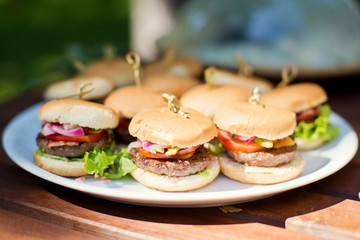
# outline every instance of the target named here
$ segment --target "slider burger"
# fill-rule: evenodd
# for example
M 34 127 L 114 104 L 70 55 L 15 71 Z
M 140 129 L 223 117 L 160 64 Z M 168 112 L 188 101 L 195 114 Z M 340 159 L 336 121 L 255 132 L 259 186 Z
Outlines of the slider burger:
M 119 114 L 120 118 L 119 125 L 116 131 L 116 135 L 119 140 L 124 143 L 129 143 L 137 139 L 131 136 L 128 131 L 129 124 L 132 118 L 136 113 L 149 109 L 159 107 L 166 106 L 164 102 L 161 98 L 161 94 L 153 89 L 147 87 L 141 86 L 140 71 L 140 58 L 136 53 L 129 52 L 126 56 L 127 63 L 132 66 L 136 83 L 136 86 L 129 86 L 118 89 L 114 91 L 105 99 L 104 104 L 109 107 L 115 110 Z
M 110 93 L 115 87 L 112 81 L 104 77 L 96 76 L 81 76 L 58 82 L 49 85 L 45 91 L 44 96 L 47 99 L 53 99 L 62 98 L 65 96 L 70 96 L 66 98 L 74 98 L 79 97 L 79 91 L 83 91 L 85 94 L 80 99 L 87 100 L 98 100 L 102 99 Z
M 144 75 L 149 76 L 155 74 L 166 74 L 185 77 L 189 77 L 198 78 L 202 73 L 204 67 L 202 63 L 197 59 L 191 56 L 176 56 L 176 47 L 169 47 L 163 56 L 163 58 L 159 60 L 146 65 L 144 68 Z
M 211 67 L 205 70 L 205 80 L 207 84 L 202 84 L 194 87 L 189 90 L 182 95 L 180 101 L 181 106 L 191 108 L 198 111 L 202 113 L 212 120 L 215 114 L 221 106 L 232 102 L 243 101 L 247 101 L 251 94 L 250 90 L 244 86 L 230 84 L 228 85 L 213 85 L 211 77 L 208 73 L 212 70 Z
M 115 55 L 115 46 L 109 44 L 104 47 L 104 57 L 102 58 L 91 61 L 86 67 L 86 75 L 93 76 L 91 75 L 100 76 L 110 79 L 114 83 L 116 87 L 119 87 L 127 85 L 134 84 L 134 78 L 133 71 L 130 65 L 126 62 L 125 58 L 121 57 Z
M 245 101 L 249 98 L 251 94 L 250 90 L 246 87 L 238 85 L 225 85 L 210 87 L 205 84 L 201 84 L 203 85 L 198 85 L 183 94 L 180 100 L 180 104 L 184 107 L 188 107 L 196 110 L 202 113 L 206 116 L 212 119 L 217 111 L 221 106 L 232 102 Z
M 152 89 L 146 87 L 127 86 L 118 89 L 110 93 L 106 98 L 103 105 L 110 107 L 117 112 L 120 118 L 118 127 L 116 129 L 116 135 L 119 140 L 124 143 L 129 143 L 136 140 L 136 138 L 134 138 L 130 135 L 128 130 L 129 124 L 134 115 L 137 113 L 148 109 L 160 107 L 165 107 L 166 103 L 161 99 L 161 93 L 157 92 Z
M 291 112 L 287 110 L 267 105 L 239 102 L 239 103 L 227 105 L 219 110 L 214 117 L 214 122 L 218 128 L 218 138 L 227 150 L 227 153 L 219 156 L 219 163 L 223 174 L 230 178 L 244 183 L 261 184 L 272 184 L 287 181 L 296 177 L 302 172 L 305 162 L 302 156 L 298 153 L 296 145 L 290 136 L 294 131 L 296 124 L 295 115 Z
M 134 83 L 134 78 L 132 69 L 127 63 L 124 58 L 120 57 L 109 59 L 101 59 L 95 60 L 91 62 L 87 65 L 86 72 L 87 75 L 92 76 L 92 75 L 101 76 L 110 79 L 114 83 L 116 87 L 119 87 L 132 84 Z
M 185 77 L 196 77 L 194 78 L 200 77 L 201 74 L 204 67 L 202 63 L 198 60 L 192 57 L 186 56 L 179 56 L 172 61 L 168 64 L 165 62 L 160 60 L 149 64 L 145 66 L 144 70 L 144 74 L 145 76 L 149 76 L 155 74 L 162 74 L 166 73 L 170 75 L 173 75 Z
M 289 110 L 296 113 L 296 119 L 298 123 L 294 133 L 294 137 L 299 149 L 302 150 L 307 150 L 316 148 L 320 146 L 325 142 L 333 139 L 338 135 L 339 129 L 330 124 L 329 120 L 330 114 L 330 106 L 323 103 L 327 101 L 327 95 L 324 89 L 320 85 L 313 83 L 299 83 L 286 86 L 281 88 L 277 88 L 261 96 L 261 101 L 262 103 L 279 107 Z
M 53 100 L 45 103 L 39 110 L 39 118 L 42 122 L 42 130 L 38 135 L 36 139 L 39 149 L 34 152 L 35 163 L 40 167 L 55 174 L 68 177 L 75 177 L 87 175 L 84 166 L 84 155 L 96 147 L 99 149 L 108 148 L 112 142 L 112 137 L 108 130 L 118 125 L 118 117 L 116 112 L 109 108 L 100 104 L 96 103 L 79 100 L 63 99 L 65 100 Z
M 167 74 L 163 73 L 163 74 L 158 73 L 160 74 L 154 74 L 149 76 L 145 76 L 142 85 L 150 88 L 156 91 L 169 93 L 179 97 L 187 91 L 197 85 L 201 83 L 200 82 L 199 80 L 191 77 L 187 77 Z
M 251 90 L 257 87 L 259 88 L 260 93 L 264 93 L 272 89 L 273 87 L 273 83 L 268 80 L 261 78 L 253 76 L 249 76 L 232 72 L 225 70 L 218 69 L 214 67 L 211 67 L 209 72 L 212 76 L 211 77 L 213 80 L 214 84 L 221 85 L 229 84 L 238 85 L 244 86 Z
M 179 109 L 174 103 L 172 96 L 169 105 L 172 110 L 168 108 L 158 108 L 142 112 L 135 115 L 130 123 L 129 128 L 130 134 L 139 140 L 129 144 L 128 150 L 132 159 L 138 168 L 131 172 L 131 175 L 139 182 L 147 187 L 163 191 L 188 191 L 200 188 L 212 182 L 219 173 L 220 169 L 216 158 L 211 156 L 202 144 L 206 143 L 216 136 L 216 128 L 209 118 L 192 109 Z

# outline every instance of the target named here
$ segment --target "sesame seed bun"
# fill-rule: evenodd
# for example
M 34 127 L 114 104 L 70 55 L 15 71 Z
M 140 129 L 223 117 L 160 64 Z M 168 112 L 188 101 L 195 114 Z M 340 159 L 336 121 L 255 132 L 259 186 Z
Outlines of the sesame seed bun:
M 45 103 L 39 110 L 39 117 L 40 121 L 51 122 L 57 122 L 61 124 L 67 124 L 78 125 L 82 127 L 87 127 L 97 129 L 115 128 L 118 124 L 119 118 L 118 114 L 112 109 L 101 104 L 81 100 L 63 99 L 61 100 L 52 100 Z
M 134 73 L 132 67 L 126 62 L 124 58 L 118 57 L 108 59 L 101 59 L 95 60 L 89 63 L 86 68 L 86 74 L 92 76 L 90 75 L 102 76 L 107 78 L 111 80 L 115 85 L 115 86 L 119 87 L 127 85 L 134 84 Z
M 265 79 L 257 77 L 251 76 L 246 76 L 234 73 L 227 71 L 218 69 L 212 73 L 212 78 L 214 82 L 215 83 L 220 85 L 225 84 L 232 84 L 245 86 L 251 90 L 251 92 L 254 88 L 258 87 L 260 92 L 263 93 L 267 92 L 273 88 L 273 83 Z
M 262 103 L 279 107 L 298 113 L 317 106 L 327 101 L 327 95 L 324 89 L 320 85 L 313 83 L 297 83 L 299 84 L 294 84 L 281 88 L 277 88 L 262 95 L 261 100 Z
M 188 118 L 185 118 L 179 114 L 172 112 L 167 108 L 158 108 L 156 109 L 149 110 L 136 114 L 131 121 L 129 127 L 129 131 L 131 135 L 143 141 L 147 140 L 157 144 L 175 146 L 182 148 L 190 147 L 202 144 L 211 140 L 218 134 L 215 126 L 210 119 L 195 110 L 187 108 L 181 109 L 188 114 Z
M 108 106 L 118 112 L 120 116 L 130 119 L 137 113 L 148 109 L 160 107 L 166 107 L 166 102 L 162 98 L 161 93 L 157 92 L 150 88 L 142 86 L 141 88 L 134 86 L 126 86 L 128 87 L 123 87 L 116 90 L 109 94 L 104 101 L 104 105 Z
M 163 93 L 167 93 L 172 94 L 179 97 L 188 90 L 197 85 L 200 84 L 200 81 L 194 78 L 178 76 L 166 74 L 156 74 L 145 77 L 142 83 L 142 85 Z
M 227 85 L 215 86 L 210 88 L 207 84 L 203 84 L 194 87 L 189 90 L 183 94 L 180 100 L 181 106 L 194 109 L 202 113 L 212 119 L 217 111 L 223 105 L 228 104 L 234 102 L 243 101 L 247 101 L 251 94 L 250 90 L 247 87 L 238 85 Z
M 294 159 L 287 163 L 283 165 L 275 167 L 259 167 L 242 164 L 230 158 L 225 154 L 221 155 L 219 158 L 219 163 L 223 174 L 232 179 L 238 181 L 245 183 L 256 184 L 273 184 L 287 181 L 299 176 L 303 169 L 305 165 L 305 159 L 298 152 Z
M 203 187 L 211 183 L 218 175 L 220 171 L 220 167 L 216 158 L 211 156 L 211 163 L 207 166 L 210 176 L 203 176 L 196 174 L 191 175 L 182 177 L 172 177 L 165 175 L 156 174 L 149 171 L 144 170 L 140 168 L 135 169 L 131 174 L 135 180 L 147 187 L 158 190 L 165 191 L 170 191 L 174 192 L 195 190 Z
M 63 81 L 57 82 L 51 85 L 45 90 L 44 97 L 47 99 L 54 99 L 76 94 L 80 92 L 81 87 L 87 84 L 92 84 L 87 86 L 84 90 L 95 89 L 89 93 L 85 94 L 82 99 L 85 100 L 94 100 L 103 98 L 110 92 L 114 89 L 114 85 L 112 81 L 104 77 L 96 76 L 82 76 L 80 77 L 73 78 Z M 73 98 L 79 98 L 74 96 Z
M 260 104 L 255 105 L 245 102 L 236 103 L 230 104 L 222 108 L 216 113 L 213 121 L 219 128 L 230 132 L 233 134 L 249 137 L 254 136 L 270 140 L 280 139 L 288 136 L 292 134 L 296 126 L 296 119 L 294 113 L 284 109 L 272 106 Z

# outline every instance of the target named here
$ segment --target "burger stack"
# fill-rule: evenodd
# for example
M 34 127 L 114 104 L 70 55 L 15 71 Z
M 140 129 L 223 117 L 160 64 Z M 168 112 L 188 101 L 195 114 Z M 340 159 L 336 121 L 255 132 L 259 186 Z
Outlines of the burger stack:
M 305 165 L 305 160 L 298 151 L 298 145 L 303 149 L 313 149 L 336 137 L 338 130 L 329 123 L 329 106 L 323 104 L 327 99 L 326 93 L 318 84 L 295 84 L 281 88 L 263 90 L 264 94 L 259 96 L 256 91 L 251 97 L 252 90 L 249 86 L 261 80 L 245 80 L 243 75 L 241 81 L 250 81 L 251 84 L 223 84 L 218 82 L 214 84 L 201 84 L 198 79 L 195 85 L 182 81 L 187 86 L 174 87 L 173 83 L 168 94 L 164 94 L 164 84 L 156 83 L 162 74 L 168 77 L 172 73 L 160 69 L 158 62 L 153 72 L 148 68 L 148 79 L 155 78 L 155 86 L 125 86 L 110 92 L 114 85 L 121 86 L 113 80 L 104 80 L 109 85 L 95 82 L 90 84 L 100 93 L 98 98 L 105 99 L 103 104 L 83 100 L 57 99 L 46 102 L 39 110 L 39 118 L 42 123 L 42 129 L 36 139 L 39 149 L 34 152 L 35 163 L 40 167 L 55 174 L 68 177 L 76 177 L 92 174 L 98 177 L 119 178 L 128 173 L 137 181 L 147 187 L 162 191 L 188 191 L 204 187 L 214 181 L 221 171 L 225 176 L 236 181 L 252 184 L 274 184 L 290 180 L 300 175 Z M 46 98 L 60 98 L 55 94 L 63 91 L 63 95 L 67 95 L 72 85 L 76 88 L 89 82 L 79 79 L 77 84 L 72 84 L 72 80 L 48 88 Z M 225 74 L 220 70 L 213 75 L 217 77 Z M 106 78 L 104 74 L 96 73 L 100 76 L 94 79 Z M 233 73 L 232 80 L 236 77 Z M 74 91 L 80 94 L 79 90 Z

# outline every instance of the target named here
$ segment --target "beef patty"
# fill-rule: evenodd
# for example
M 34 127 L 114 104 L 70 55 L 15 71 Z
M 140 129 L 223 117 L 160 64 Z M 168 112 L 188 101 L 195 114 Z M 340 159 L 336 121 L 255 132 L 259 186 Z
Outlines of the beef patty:
M 155 173 L 169 176 L 174 177 L 186 176 L 191 175 L 204 170 L 211 162 L 211 158 L 206 148 L 200 146 L 193 155 L 193 156 L 187 159 L 155 159 L 149 158 L 143 155 L 139 152 L 137 148 L 132 148 L 130 152 L 131 157 L 134 162 L 139 168 Z
M 293 158 L 294 158 L 297 152 L 297 145 L 288 147 L 284 147 L 277 149 L 272 149 L 263 151 L 248 153 L 238 151 L 234 151 L 228 150 L 227 155 L 240 163 L 244 163 L 251 166 L 268 167 L 273 167 L 277 166 L 282 165 L 288 162 Z
M 45 152 L 49 154 L 67 157 L 79 157 L 84 156 L 85 152 L 93 150 L 96 147 L 100 148 L 98 149 L 109 147 L 111 144 L 112 140 L 111 136 L 107 134 L 103 137 L 97 141 L 93 142 L 81 142 L 76 146 L 72 146 L 64 145 L 60 146 L 48 147 L 48 145 L 51 140 L 47 139 L 43 134 L 39 133 L 36 139 L 38 145 L 40 149 L 44 149 Z

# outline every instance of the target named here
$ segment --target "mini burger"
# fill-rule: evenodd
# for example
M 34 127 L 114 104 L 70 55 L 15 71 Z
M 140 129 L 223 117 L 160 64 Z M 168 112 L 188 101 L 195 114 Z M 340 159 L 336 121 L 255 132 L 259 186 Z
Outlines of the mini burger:
M 86 65 L 86 75 L 93 76 L 101 76 L 110 79 L 115 85 L 117 87 L 134 84 L 134 76 L 133 71 L 130 65 L 126 62 L 125 58 L 120 57 L 116 57 L 113 53 L 106 53 L 106 48 L 105 51 L 104 58 L 94 60 Z
M 192 109 L 184 108 L 182 113 L 169 110 L 169 108 L 157 108 L 136 114 L 131 121 L 129 127 L 130 134 L 139 139 L 128 146 L 128 150 L 132 159 L 138 168 L 131 172 L 131 175 L 139 182 L 147 187 L 163 191 L 188 191 L 200 188 L 212 182 L 219 173 L 220 169 L 216 158 L 211 156 L 202 144 L 206 143 L 216 136 L 216 128 L 209 118 Z
M 39 118 L 42 122 L 42 129 L 36 139 L 39 149 L 33 153 L 36 165 L 48 171 L 58 175 L 69 177 L 75 177 L 82 176 L 87 174 L 84 167 L 83 157 L 87 152 L 92 151 L 96 146 L 98 149 L 107 148 L 112 144 L 112 138 L 111 133 L 106 130 L 114 128 L 118 125 L 118 116 L 116 112 L 109 108 L 100 104 L 96 103 L 78 100 L 63 99 L 65 100 L 53 100 L 45 103 L 39 110 Z
M 221 70 L 214 67 L 212 67 L 212 71 L 209 72 L 212 76 L 213 82 L 218 85 L 223 85 L 228 84 L 239 85 L 244 86 L 251 90 L 257 87 L 259 88 L 260 93 L 264 93 L 272 89 L 273 87 L 273 83 L 268 80 L 261 78 L 252 76 L 248 76 L 240 74 L 239 74 L 225 70 Z
M 325 142 L 333 139 L 338 135 L 339 129 L 330 124 L 329 120 L 330 114 L 330 106 L 323 103 L 327 101 L 327 95 L 324 89 L 320 85 L 313 83 L 299 83 L 286 86 L 281 88 L 277 88 L 269 92 L 262 95 L 261 100 L 262 103 L 279 107 L 289 110 L 296 113 L 297 126 L 294 133 L 294 137 L 299 149 L 302 150 L 308 150 L 316 148 L 320 146 Z
M 142 85 L 151 88 L 156 91 L 169 93 L 178 97 L 179 97 L 187 91 L 197 85 L 200 84 L 200 80 L 190 77 L 179 76 L 167 74 L 154 74 L 149 76 L 145 76 Z
M 114 88 L 113 82 L 108 79 L 104 77 L 96 76 L 81 76 L 58 82 L 49 85 L 45 91 L 44 97 L 47 99 L 54 99 L 66 97 L 69 98 L 79 98 L 80 90 L 84 93 L 81 99 L 86 100 L 100 100 L 105 98 Z
M 211 119 L 213 119 L 215 113 L 219 110 L 221 106 L 229 103 L 243 101 L 247 101 L 251 94 L 250 90 L 247 87 L 238 85 L 231 85 L 233 84 L 226 85 L 210 86 L 207 84 L 202 84 L 192 88 L 183 94 L 180 100 L 181 106 L 194 109 L 202 113 Z
M 144 75 L 149 76 L 155 74 L 166 74 L 185 77 L 191 77 L 195 78 L 200 77 L 204 66 L 199 60 L 193 57 L 189 56 L 176 56 L 177 49 L 173 46 L 170 46 L 165 52 L 161 60 L 159 60 L 146 65 L 144 69 Z
M 180 56 L 167 63 L 166 61 L 162 60 L 156 61 L 145 66 L 144 70 L 144 74 L 145 76 L 149 76 L 155 74 L 166 74 L 185 77 L 192 77 L 196 78 L 200 76 L 204 67 L 202 63 L 198 60 L 192 57 L 188 56 Z
M 129 133 L 128 129 L 130 121 L 136 113 L 149 109 L 154 108 L 161 107 L 165 107 L 166 103 L 161 99 L 161 93 L 157 92 L 152 89 L 146 87 L 127 86 L 118 89 L 110 93 L 106 98 L 104 102 L 104 105 L 109 107 L 116 111 L 120 117 L 118 126 L 115 131 L 116 135 L 122 143 L 129 143 L 135 140 Z
M 218 138 L 228 152 L 219 156 L 219 163 L 223 174 L 230 178 L 244 183 L 259 184 L 273 184 L 287 181 L 296 177 L 302 172 L 305 162 L 302 156 L 298 153 L 296 145 L 290 136 L 293 132 L 296 125 L 295 114 L 287 110 L 267 105 L 257 104 L 252 104 L 245 102 L 239 102 L 222 108 L 215 114 L 214 121 L 218 128 Z

